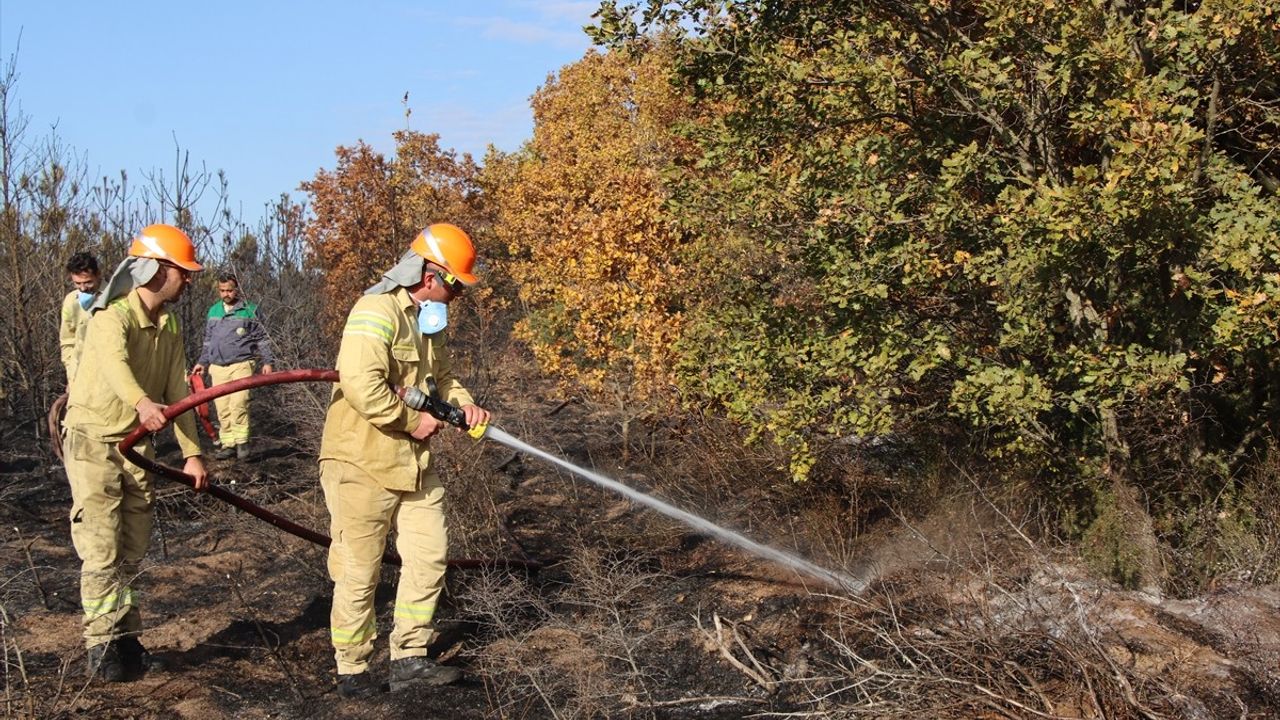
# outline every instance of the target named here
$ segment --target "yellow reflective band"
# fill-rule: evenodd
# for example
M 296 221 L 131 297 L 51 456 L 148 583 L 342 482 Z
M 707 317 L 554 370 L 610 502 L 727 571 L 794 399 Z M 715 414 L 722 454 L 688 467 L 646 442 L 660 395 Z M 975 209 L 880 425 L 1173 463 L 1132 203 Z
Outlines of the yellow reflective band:
M 353 311 L 348 318 L 348 324 L 359 322 L 362 324 L 368 324 L 382 327 L 389 333 L 394 330 L 394 324 L 389 318 L 377 313 L 366 311 Z
M 338 645 L 359 645 L 370 641 L 376 637 L 376 623 L 372 619 L 359 629 L 352 631 L 331 627 L 331 639 L 333 644 Z
M 401 603 L 397 601 L 394 611 L 394 615 L 398 617 L 402 617 L 417 621 L 430 622 L 433 618 L 436 607 L 435 603 L 425 604 Z
M 117 611 L 122 606 L 129 607 L 135 604 L 134 592 L 128 586 L 118 592 L 107 595 L 97 600 L 82 597 L 82 606 L 86 617 L 92 618 Z
M 378 314 L 366 312 L 354 312 L 348 319 L 343 331 L 343 335 L 365 335 L 374 337 L 388 344 L 392 341 L 395 326 L 386 318 Z

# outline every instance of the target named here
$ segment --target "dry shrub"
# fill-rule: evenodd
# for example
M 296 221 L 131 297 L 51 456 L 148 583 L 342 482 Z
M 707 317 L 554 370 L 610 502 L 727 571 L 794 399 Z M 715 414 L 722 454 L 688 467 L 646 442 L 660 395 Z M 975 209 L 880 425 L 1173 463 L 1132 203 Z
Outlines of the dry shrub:
M 1261 586 L 1275 583 L 1280 577 L 1280 507 L 1273 501 L 1280 493 L 1280 460 L 1269 446 L 1260 462 L 1213 493 L 1198 494 L 1184 507 L 1166 516 L 1165 523 L 1173 537 L 1166 552 L 1170 575 L 1170 591 L 1177 596 L 1191 596 L 1226 584 L 1243 583 Z
M 648 698 L 656 675 L 660 674 L 658 659 L 650 650 L 665 641 L 663 628 L 653 622 L 659 604 L 650 588 L 664 580 L 659 574 L 643 568 L 640 561 L 611 558 L 591 547 L 575 547 L 565 568 L 573 580 L 564 585 L 533 588 L 495 574 L 478 577 L 462 591 L 461 602 L 465 613 L 477 619 L 489 641 L 473 654 L 474 669 L 486 683 L 492 707 L 499 717 L 547 716 L 558 718 L 615 717 L 633 716 Z
M 862 597 L 832 597 L 829 613 L 820 623 L 822 637 L 812 675 L 797 681 L 808 695 L 806 716 L 852 718 L 1090 717 L 1139 718 L 1235 716 L 1269 702 L 1265 671 L 1242 670 L 1241 656 L 1261 658 L 1258 648 L 1242 650 L 1212 637 L 1236 632 L 1211 625 L 1196 608 L 1182 611 L 1187 623 L 1179 626 L 1165 616 L 1178 610 L 1141 594 L 1119 592 L 1072 563 L 1070 553 L 1050 554 L 1026 535 L 1031 507 L 1008 498 L 992 499 L 976 486 L 970 496 L 947 499 L 952 509 L 923 524 L 905 523 L 901 541 L 881 540 L 877 553 L 883 557 L 916 558 L 914 563 L 901 562 Z

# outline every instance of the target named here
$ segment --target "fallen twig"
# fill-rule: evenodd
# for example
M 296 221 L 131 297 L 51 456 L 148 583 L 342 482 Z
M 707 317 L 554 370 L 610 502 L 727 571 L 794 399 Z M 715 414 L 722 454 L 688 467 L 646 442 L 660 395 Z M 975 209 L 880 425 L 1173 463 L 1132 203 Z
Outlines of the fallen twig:
M 713 613 L 714 633 L 703 628 L 700 617 L 694 616 L 699 630 L 712 647 L 733 666 L 764 689 L 767 693 L 771 693 L 775 690 L 777 683 L 763 669 L 738 637 L 737 644 L 741 647 L 756 669 L 749 667 L 734 656 L 729 643 L 725 640 L 724 631 L 718 613 Z
M 34 563 L 30 550 L 36 539 L 25 542 L 20 529 L 15 528 L 20 543 L 22 543 L 23 551 L 33 578 L 34 583 L 40 594 L 44 606 L 46 610 L 53 610 L 49 598 L 49 596 L 41 580 L 37 569 Z

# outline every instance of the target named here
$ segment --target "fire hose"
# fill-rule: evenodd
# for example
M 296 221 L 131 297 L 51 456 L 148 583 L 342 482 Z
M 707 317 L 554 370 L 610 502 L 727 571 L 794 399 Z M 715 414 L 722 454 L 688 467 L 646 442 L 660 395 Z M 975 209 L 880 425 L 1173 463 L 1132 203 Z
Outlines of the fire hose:
M 207 402 L 203 402 L 195 406 L 195 413 L 198 420 L 208 436 L 215 444 L 219 444 L 219 436 L 212 426 Z M 207 387 L 204 381 L 203 373 L 192 372 L 187 379 L 193 392 L 196 393 L 204 391 Z
M 336 382 L 340 376 L 335 370 L 299 369 L 252 376 L 236 380 L 193 393 L 187 397 L 166 407 L 163 412 L 167 424 L 184 412 L 220 396 L 261 386 L 304 381 L 321 381 Z M 206 491 L 215 498 L 297 537 L 327 548 L 332 542 L 328 536 L 297 524 L 272 512 L 218 484 L 210 483 Z M 127 459 L 147 471 L 194 488 L 196 480 L 183 471 L 143 456 L 133 447 L 151 432 L 140 425 L 120 442 L 118 448 Z M 447 566 L 461 569 L 500 565 L 535 570 L 541 566 L 533 561 L 511 560 L 450 559 Z M 388 547 L 383 554 L 383 563 L 398 565 L 402 564 L 398 554 Z
M 61 439 L 60 422 L 62 413 L 68 401 L 69 396 L 67 392 L 63 392 L 53 401 L 47 416 L 47 428 L 49 432 L 52 449 L 59 461 L 65 460 Z

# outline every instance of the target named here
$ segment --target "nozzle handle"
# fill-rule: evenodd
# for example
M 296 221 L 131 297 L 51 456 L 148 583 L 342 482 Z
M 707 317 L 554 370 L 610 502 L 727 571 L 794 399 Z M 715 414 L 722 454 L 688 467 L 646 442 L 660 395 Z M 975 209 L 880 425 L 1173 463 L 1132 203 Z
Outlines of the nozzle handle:
M 404 403 L 412 409 L 429 413 L 438 420 L 462 429 L 479 440 L 487 428 L 487 424 L 481 424 L 473 428 L 466 423 L 465 414 L 461 408 L 438 398 L 434 378 L 428 377 L 426 392 L 414 386 L 393 386 L 394 390 Z

